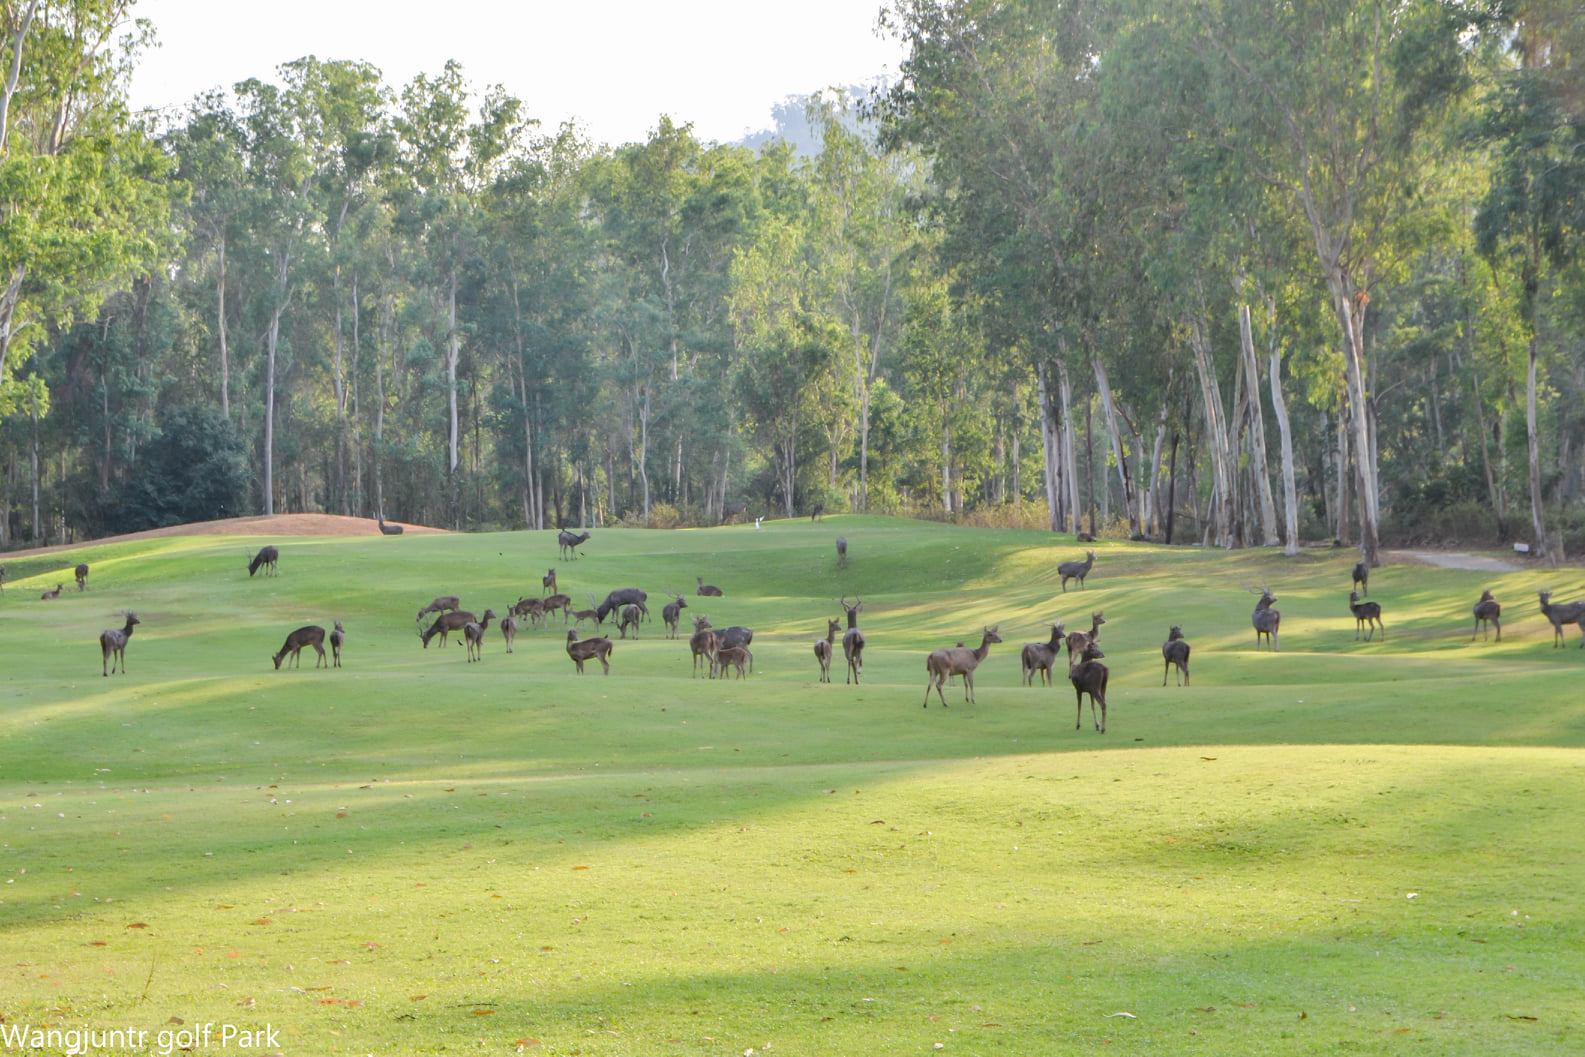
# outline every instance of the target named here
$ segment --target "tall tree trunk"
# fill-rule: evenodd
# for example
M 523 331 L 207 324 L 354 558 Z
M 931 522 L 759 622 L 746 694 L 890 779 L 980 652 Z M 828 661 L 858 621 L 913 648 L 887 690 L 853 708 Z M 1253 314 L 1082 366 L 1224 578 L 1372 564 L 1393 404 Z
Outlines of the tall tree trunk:
M 275 514 L 274 495 L 273 439 L 275 418 L 277 351 L 281 310 L 278 306 L 272 310 L 267 335 L 266 422 L 265 420 L 264 449 L 263 501 L 265 516 Z
M 354 513 L 358 516 L 364 516 L 367 509 L 363 480 L 363 446 L 361 429 L 360 376 L 361 342 L 360 323 L 359 274 L 354 269 L 352 291 L 352 417 L 352 446 L 354 473 Z
M 1230 549 L 1233 545 L 1233 468 L 1229 440 L 1222 403 L 1208 341 L 1203 311 L 1193 315 L 1189 332 L 1189 339 L 1201 388 L 1203 413 L 1206 425 L 1206 442 L 1211 456 L 1213 480 L 1214 508 L 1212 512 L 1213 538 L 1216 546 Z
M 1285 554 L 1291 557 L 1299 554 L 1297 493 L 1291 427 L 1280 380 L 1281 350 L 1275 327 L 1275 301 L 1268 297 L 1267 303 L 1269 327 L 1269 348 L 1270 352 L 1269 381 L 1274 412 L 1279 429 L 1284 501 L 1284 512 L 1286 536 Z
M 1049 523 L 1051 532 L 1061 531 L 1060 476 L 1058 470 L 1058 457 L 1051 395 L 1048 389 L 1045 360 L 1038 360 L 1036 366 L 1044 474 Z
M 1526 380 L 1526 420 L 1529 486 L 1535 552 L 1538 556 L 1548 554 L 1548 545 L 1544 525 L 1537 406 L 1538 338 L 1532 325 L 1529 341 Z
M 1114 458 L 1117 464 L 1131 539 L 1142 536 L 1137 498 L 1133 477 L 1123 446 L 1123 440 L 1107 372 L 1099 356 L 1092 356 L 1091 361 Z
M 459 465 L 459 447 L 460 441 L 456 378 L 456 371 L 460 355 L 460 338 L 457 321 L 457 270 L 454 262 L 450 272 L 449 281 L 448 343 L 446 356 L 449 424 L 448 443 L 448 473 L 454 477 Z
M 217 244 L 218 256 L 216 298 L 217 304 L 217 331 L 219 340 L 221 404 L 223 419 L 230 422 L 229 393 L 229 359 L 226 310 L 227 246 L 225 235 L 222 229 Z
M 1278 546 L 1277 521 L 1266 457 L 1266 442 L 1262 409 L 1259 397 L 1259 365 L 1255 354 L 1250 306 L 1246 303 L 1239 306 L 1240 343 L 1249 387 L 1249 435 L 1250 467 L 1254 480 L 1260 515 L 1262 546 Z
M 346 479 L 346 392 L 343 347 L 343 307 L 340 295 L 340 268 L 338 264 L 334 270 L 332 294 L 335 305 L 334 311 L 333 364 L 332 379 L 336 408 L 335 447 L 335 478 L 333 489 L 340 515 L 348 515 Z
M 1059 356 L 1057 361 L 1058 385 L 1062 416 L 1061 467 L 1067 494 L 1067 504 L 1068 532 L 1076 534 L 1078 530 L 1080 508 L 1078 486 L 1076 438 L 1072 410 L 1072 395 L 1071 382 L 1067 368 L 1067 353 L 1065 337 L 1058 336 Z

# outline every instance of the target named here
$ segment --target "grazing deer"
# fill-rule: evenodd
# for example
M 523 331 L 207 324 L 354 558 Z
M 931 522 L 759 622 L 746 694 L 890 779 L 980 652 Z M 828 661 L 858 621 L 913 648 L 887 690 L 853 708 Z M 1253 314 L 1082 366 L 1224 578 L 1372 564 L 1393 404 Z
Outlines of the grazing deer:
M 273 655 L 274 666 L 279 671 L 283 659 L 290 655 L 288 667 L 300 667 L 300 650 L 306 646 L 312 646 L 317 652 L 316 669 L 325 664 L 326 659 L 323 644 L 326 634 L 322 626 L 309 625 L 298 628 L 288 635 L 280 651 Z
M 278 548 L 273 545 L 268 545 L 261 548 L 249 562 L 248 571 L 250 578 L 262 567 L 267 566 L 267 575 L 278 575 L 277 563 L 279 556 Z
M 380 533 L 387 536 L 402 535 L 404 531 L 404 527 L 399 524 L 389 524 L 384 520 L 383 513 L 378 516 L 378 525 Z
M 542 595 L 549 595 L 558 593 L 556 569 L 551 567 L 542 579 Z
M 463 632 L 468 654 L 467 658 L 469 662 L 482 659 L 482 645 L 485 632 L 491 619 L 495 617 L 493 610 L 487 608 L 481 618 L 476 622 L 470 621 L 463 626 Z
M 1359 591 L 1351 591 L 1349 605 L 1356 620 L 1356 641 L 1358 640 L 1361 628 L 1367 628 L 1365 641 L 1370 641 L 1377 627 L 1379 627 L 1385 640 L 1385 627 L 1381 620 L 1381 608 L 1378 603 L 1366 601 L 1361 603 Z
M 471 611 L 457 610 L 441 613 L 428 629 L 419 633 L 425 649 L 434 636 L 439 635 L 441 647 L 447 646 L 450 632 L 462 630 L 465 625 L 478 619 Z
M 814 651 L 821 673 L 818 681 L 827 683 L 831 682 L 830 669 L 834 648 L 834 644 L 841 629 L 840 621 L 829 619 L 826 637 L 815 642 Z
M 568 624 L 567 609 L 572 600 L 569 595 L 558 593 L 544 599 L 543 606 L 546 618 L 554 611 L 563 611 L 564 625 Z
M 345 640 L 346 634 L 341 620 L 335 620 L 333 629 L 329 635 L 329 639 L 332 649 L 333 667 L 341 668 L 341 650 Z
M 973 672 L 987 656 L 990 644 L 1003 642 L 998 633 L 999 625 L 983 629 L 982 643 L 976 650 L 963 647 L 942 648 L 934 651 L 927 657 L 927 688 L 923 704 L 927 708 L 930 689 L 934 688 L 943 708 L 947 707 L 941 688 L 949 675 L 961 675 L 964 681 L 966 703 L 975 703 L 973 684 Z
M 1100 627 L 1108 622 L 1104 617 L 1104 611 L 1092 612 L 1092 625 L 1088 632 L 1078 631 L 1068 633 L 1065 640 L 1067 648 L 1070 671 L 1082 660 L 1081 655 L 1086 645 L 1097 641 Z
M 725 525 L 734 518 L 744 513 L 748 507 L 746 502 L 723 504 L 721 524 Z
M 514 643 L 517 630 L 517 624 L 511 612 L 498 623 L 506 645 L 506 651 L 509 655 L 514 652 Z
M 1076 560 L 1060 563 L 1057 570 L 1061 578 L 1063 592 L 1067 591 L 1067 584 L 1070 579 L 1077 579 L 1080 589 L 1084 589 L 1084 582 L 1095 561 L 1094 551 L 1086 551 L 1087 559 L 1081 562 Z
M 1257 651 L 1259 649 L 1263 638 L 1269 638 L 1271 649 L 1275 652 L 1280 652 L 1279 631 L 1281 612 L 1273 607 L 1278 598 L 1271 594 L 1264 585 L 1259 588 L 1261 596 L 1252 613 L 1252 624 L 1257 633 Z
M 1170 627 L 1167 641 L 1163 644 L 1162 651 L 1165 663 L 1162 686 L 1166 686 L 1167 673 L 1176 665 L 1179 677 L 1177 686 L 1189 686 L 1189 661 L 1191 650 L 1189 643 L 1184 639 L 1181 626 Z M 1104 694 L 1104 684 L 1102 688 Z
M 701 576 L 697 576 L 697 595 L 708 597 L 722 597 L 723 593 L 720 587 L 712 585 L 706 585 L 703 581 Z
M 601 621 L 624 605 L 637 605 L 642 614 L 647 617 L 648 611 L 645 603 L 647 599 L 647 592 L 637 588 L 628 588 L 611 591 L 597 609 L 598 616 Z
M 1362 560 L 1354 564 L 1352 571 L 1352 581 L 1355 589 L 1361 591 L 1364 596 L 1368 598 L 1368 583 L 1370 568 L 1366 562 Z
M 846 567 L 848 562 L 847 553 L 847 541 L 844 536 L 836 538 L 836 547 L 838 558 L 839 567 Z
M 41 600 L 52 600 L 59 599 L 62 592 L 63 585 L 59 583 L 52 589 L 44 591 L 41 595 Z
M 558 535 L 558 540 L 561 560 L 574 560 L 578 557 L 576 548 L 587 542 L 591 537 L 591 533 L 587 532 L 576 534 L 566 530 L 561 530 Z
M 1474 607 L 1475 628 L 1470 641 L 1474 642 L 1475 634 L 1482 632 L 1483 628 L 1496 627 L 1496 641 L 1501 642 L 1501 625 L 1500 621 L 1501 605 L 1494 598 L 1491 591 L 1488 589 L 1483 591 L 1481 597 Z
M 1028 643 L 1023 647 L 1021 659 L 1024 686 L 1032 686 L 1035 673 L 1039 672 L 1043 685 L 1051 685 L 1051 674 L 1056 655 L 1064 640 L 1064 626 L 1061 620 L 1051 626 L 1051 636 L 1047 643 Z
M 429 604 L 418 611 L 415 620 L 420 620 L 429 613 L 441 613 L 457 610 L 460 606 L 460 598 L 456 596 L 441 596 L 436 598 Z
M 713 664 L 712 659 L 717 647 L 718 639 L 709 622 L 707 615 L 702 614 L 692 618 L 695 630 L 690 637 L 689 643 L 693 658 L 693 676 L 697 677 L 702 661 L 708 674 Z
M 1551 590 L 1542 590 L 1538 592 L 1541 610 L 1554 627 L 1554 648 L 1567 644 L 1562 629 L 1565 624 L 1580 625 L 1582 617 L 1585 617 L 1585 602 L 1578 602 L 1556 605 L 1550 602 Z M 1581 648 L 1585 648 L 1585 625 L 1581 625 L 1582 635 Z
M 77 588 L 80 592 L 85 590 L 89 572 L 89 566 L 84 563 L 76 564 L 74 572 L 76 580 Z
M 142 622 L 130 611 L 125 618 L 125 623 L 122 628 L 105 630 L 100 637 L 102 652 L 102 675 L 109 676 L 108 666 L 113 666 L 119 660 L 121 673 L 125 675 L 125 666 L 124 651 L 136 625 Z
M 575 664 L 578 674 L 584 674 L 584 662 L 591 659 L 598 659 L 602 665 L 603 674 L 609 675 L 609 658 L 615 647 L 611 640 L 599 636 L 578 640 L 576 629 L 569 629 L 566 645 L 566 651 Z
M 712 659 L 711 678 L 724 677 L 727 668 L 735 668 L 739 678 L 745 678 L 745 664 L 751 657 L 750 651 L 745 646 L 734 646 L 718 645 Z
M 666 638 L 675 639 L 677 635 L 681 609 L 688 607 L 684 595 L 674 594 L 674 601 L 664 606 L 662 612 L 667 631 Z
M 848 606 L 843 595 L 841 603 L 847 617 L 847 629 L 844 633 L 842 643 L 847 665 L 847 682 L 859 684 L 862 671 L 862 656 L 866 643 L 864 635 L 857 625 L 857 617 L 863 606 L 861 598 L 857 597 L 854 605 Z
M 635 641 L 639 636 L 640 611 L 636 605 L 627 605 L 621 609 L 618 625 L 621 639 L 626 639 L 628 628 L 631 627 L 633 631 L 633 637 Z
M 1105 655 L 1096 643 L 1090 642 L 1084 649 L 1080 663 L 1070 670 L 1069 678 L 1076 691 L 1077 715 L 1076 730 L 1082 729 L 1082 706 L 1084 694 L 1090 694 L 1092 709 L 1092 721 L 1097 732 L 1106 733 L 1106 689 L 1110 670 L 1100 661 Z M 1099 720 L 1096 719 L 1096 705 L 1098 701 L 1100 707 Z

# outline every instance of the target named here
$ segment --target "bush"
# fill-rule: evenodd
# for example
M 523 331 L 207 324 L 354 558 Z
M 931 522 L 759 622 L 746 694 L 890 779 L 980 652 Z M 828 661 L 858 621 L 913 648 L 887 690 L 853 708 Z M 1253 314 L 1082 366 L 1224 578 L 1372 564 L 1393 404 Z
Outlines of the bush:
M 105 518 L 113 532 L 123 533 L 243 515 L 249 484 L 249 473 L 244 448 L 230 423 L 215 408 L 192 405 L 174 408 L 161 415 L 159 436 L 144 446 Z

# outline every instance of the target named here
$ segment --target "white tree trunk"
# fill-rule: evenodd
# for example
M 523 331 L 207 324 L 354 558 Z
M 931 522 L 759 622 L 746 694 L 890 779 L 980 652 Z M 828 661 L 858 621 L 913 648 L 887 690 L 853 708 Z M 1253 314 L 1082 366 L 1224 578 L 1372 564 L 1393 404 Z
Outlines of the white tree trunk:
M 1297 493 L 1291 428 L 1280 380 L 1281 352 L 1273 324 L 1269 341 L 1270 355 L 1270 376 L 1269 380 L 1274 411 L 1279 429 L 1284 499 L 1284 512 L 1286 535 L 1285 554 L 1290 557 L 1299 555 Z M 1268 298 L 1268 315 L 1274 324 L 1275 302 Z
M 1135 485 L 1123 447 L 1123 440 L 1107 372 L 1100 358 L 1093 355 L 1091 362 L 1097 384 L 1114 459 L 1117 465 L 1131 538 L 1142 535 Z
M 1214 529 L 1211 536 L 1216 546 L 1230 549 L 1233 545 L 1233 492 L 1231 480 L 1233 471 L 1229 442 L 1221 398 L 1210 353 L 1208 336 L 1205 329 L 1203 314 L 1196 314 L 1191 322 L 1189 339 L 1201 388 L 1207 443 L 1211 456 L 1214 486 L 1212 518 Z
M 1260 514 L 1262 542 L 1264 546 L 1277 546 L 1279 542 L 1277 522 L 1266 457 L 1266 442 L 1262 410 L 1259 395 L 1259 365 L 1255 354 L 1250 307 L 1242 303 L 1239 308 L 1240 343 L 1249 387 L 1249 408 L 1251 471 L 1254 477 Z
M 1067 495 L 1067 528 L 1070 533 L 1077 533 L 1079 517 L 1078 480 L 1076 461 L 1076 439 L 1073 427 L 1071 383 L 1066 364 L 1066 341 L 1059 337 L 1059 357 L 1057 364 L 1062 419 L 1061 468 Z

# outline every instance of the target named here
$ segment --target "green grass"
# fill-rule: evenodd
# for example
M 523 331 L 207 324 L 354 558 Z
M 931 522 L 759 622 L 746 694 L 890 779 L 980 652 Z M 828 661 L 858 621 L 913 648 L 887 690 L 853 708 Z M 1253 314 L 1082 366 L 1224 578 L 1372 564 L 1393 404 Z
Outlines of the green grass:
M 1575 1054 L 1585 1047 L 1584 715 L 1577 636 L 1557 651 L 1534 603 L 1535 577 L 1390 567 L 1371 577 L 1389 639 L 1356 644 L 1347 605 L 1349 554 L 1231 554 L 1102 543 L 1087 590 L 1061 594 L 1055 563 L 1083 551 L 1067 538 L 858 517 L 711 530 L 596 532 L 578 562 L 557 562 L 553 534 L 284 539 L 279 578 L 247 578 L 244 554 L 262 541 L 184 536 L 11 561 L 0 613 L 0 1026 L 147 1030 L 146 1047 L 92 1053 L 160 1052 L 159 1033 L 213 1025 L 276 1030 L 275 1053 L 814 1054 L 1340 1053 Z M 578 605 L 617 586 L 690 589 L 699 573 L 727 592 L 684 611 L 754 627 L 757 674 L 746 681 L 692 680 L 687 645 L 662 639 L 658 620 L 615 650 L 611 677 L 574 675 L 558 629 L 522 633 L 510 657 L 492 626 L 483 663 L 416 641 L 413 612 L 441 592 L 502 612 L 552 565 Z M 1020 687 L 1017 652 L 1057 617 L 1078 628 L 1099 608 L 1111 679 L 1109 733 L 1075 730 L 1072 688 Z M 811 649 L 842 596 L 862 595 L 869 647 L 862 686 L 820 683 Z M 1001 625 L 969 705 L 960 685 L 924 710 L 924 653 Z M 339 618 L 349 630 L 343 671 L 274 671 L 269 658 L 294 626 Z M 96 676 L 97 634 L 130 607 L 143 619 L 128 649 L 129 676 Z M 1283 652 L 1254 652 L 1251 583 L 1280 595 Z M 1194 645 L 1192 688 L 1161 687 L 1160 643 L 1177 622 Z M 1471 605 L 1485 586 L 1506 604 L 1503 644 L 1469 642 Z M 89 592 L 71 590 L 71 565 L 92 564 Z M 851 567 L 837 569 L 832 538 L 850 539 Z M 64 579 L 68 591 L 47 604 L 37 594 Z

